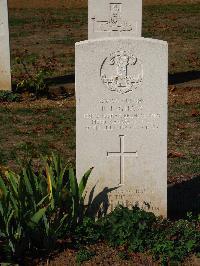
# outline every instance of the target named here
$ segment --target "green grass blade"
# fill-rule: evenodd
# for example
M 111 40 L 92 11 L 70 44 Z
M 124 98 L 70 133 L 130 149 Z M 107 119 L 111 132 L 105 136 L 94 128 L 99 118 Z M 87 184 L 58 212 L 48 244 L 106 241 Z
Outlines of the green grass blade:
M 80 184 L 79 185 L 79 198 L 81 198 L 86 187 L 88 180 L 89 177 L 93 169 L 94 168 L 90 168 L 84 175 L 81 180 Z
M 12 208 L 15 210 L 15 214 L 18 215 L 19 211 L 21 211 L 21 207 L 20 209 L 18 205 L 18 199 L 16 197 L 15 198 L 11 192 L 9 196 L 10 196 L 10 203 L 12 204 Z
M 79 192 L 77 180 L 74 174 L 74 172 L 72 168 L 70 168 L 69 171 L 70 188 L 70 190 L 72 197 L 73 203 L 72 210 L 73 208 L 72 213 L 72 222 L 74 225 L 77 221 L 78 216 L 79 200 Z
M 61 219 L 59 223 L 59 227 L 57 228 L 55 232 L 56 232 L 56 235 L 58 233 L 61 228 L 62 228 L 64 223 L 66 220 L 68 216 L 68 214 L 65 214 L 62 219 Z
M 0 176 L 0 200 L 2 195 L 1 194 L 1 193 L 6 196 L 8 194 L 8 190 L 7 187 L 4 182 L 2 178 Z
M 56 154 L 52 153 L 53 162 L 55 170 L 58 176 L 59 174 L 60 176 L 61 168 L 61 159 L 59 155 L 54 155 Z
M 74 174 L 74 171 L 71 167 L 69 170 L 70 189 L 70 190 L 72 194 L 73 197 L 75 198 L 79 198 L 79 193 L 77 180 Z
M 55 202 L 53 192 L 53 174 L 48 164 L 47 164 L 45 169 L 46 169 L 47 185 L 48 185 L 49 201 L 50 199 L 51 208 L 54 209 Z
M 44 216 L 46 212 L 47 209 L 45 208 L 43 208 L 38 211 L 32 216 L 28 225 L 32 228 L 30 229 L 33 229 L 37 226 L 40 221 Z
M 48 193 L 38 204 L 37 202 L 37 207 L 40 207 L 45 201 L 49 196 Z
M 11 220 L 14 215 L 14 210 L 12 210 L 9 215 L 6 223 L 6 231 L 9 236 L 10 233 L 10 229 L 9 225 Z
M 8 180 L 10 185 L 11 185 L 11 188 L 15 194 L 16 196 L 18 193 L 18 181 L 19 183 L 18 179 L 20 179 L 16 177 L 17 175 L 12 172 L 7 172 L 9 171 L 5 172 L 5 176 L 6 176 Z
M 4 211 L 1 200 L 0 202 L 0 217 L 1 215 L 3 219 L 4 216 Z
M 22 177 L 24 181 L 26 189 L 29 195 L 33 196 L 33 190 L 28 176 L 27 169 L 24 168 L 23 171 Z

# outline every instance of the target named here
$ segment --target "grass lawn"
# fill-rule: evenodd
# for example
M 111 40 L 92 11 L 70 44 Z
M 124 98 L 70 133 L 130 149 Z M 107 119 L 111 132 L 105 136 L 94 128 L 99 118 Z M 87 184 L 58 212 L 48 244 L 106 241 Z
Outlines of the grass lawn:
M 36 163 L 40 155 L 46 155 L 51 153 L 51 151 L 56 151 L 63 155 L 63 157 L 72 162 L 75 162 L 75 109 L 74 104 L 71 106 L 62 101 L 62 106 L 43 106 L 43 103 L 35 102 L 33 106 L 28 106 L 24 107 L 24 103 L 14 106 L 13 105 L 0 107 L 0 165 L 9 165 L 16 166 L 17 159 L 24 161 L 24 159 L 34 158 Z
M 45 97 L 34 101 L 27 92 L 23 94 L 21 102 L 0 102 L 0 171 L 9 168 L 18 170 L 18 162 L 24 163 L 32 157 L 34 168 L 40 164 L 40 156 L 49 154 L 53 151 L 59 153 L 65 162 L 71 162 L 74 167 L 76 146 L 75 141 L 76 108 L 73 79 L 74 71 L 74 46 L 75 42 L 87 39 L 87 12 L 86 8 L 72 9 L 46 9 L 11 9 L 9 14 L 11 49 L 12 81 L 14 85 L 26 78 L 25 67 L 17 60 L 20 58 L 28 71 L 33 77 L 40 70 L 47 68 L 51 70 L 46 77 L 54 80 L 55 86 L 68 86 L 72 92 L 69 97 L 59 97 L 51 100 Z M 200 4 L 168 4 L 164 4 L 144 6 L 143 19 L 143 36 L 153 38 L 161 39 L 169 42 L 169 75 L 170 79 L 169 94 L 168 151 L 168 183 L 176 186 L 192 181 L 196 187 L 194 177 L 200 177 L 200 57 L 200 22 L 199 18 Z M 96 254 L 91 260 L 91 264 L 84 265 L 97 265 L 103 261 L 107 265 L 161 265 L 153 262 L 150 255 L 133 253 L 130 260 L 126 260 L 124 251 L 125 247 L 114 249 L 104 243 L 86 247 Z M 75 256 L 90 258 L 90 254 L 83 250 L 80 254 L 74 248 L 60 251 L 59 255 L 52 253 L 52 263 L 49 257 L 41 262 L 37 261 L 34 265 L 66 265 L 66 259 L 70 265 L 76 265 Z M 186 261 L 184 265 L 199 265 L 198 258 L 194 256 Z M 59 80 L 63 80 L 63 84 L 55 84 Z M 70 82 L 65 82 L 71 76 Z M 33 265 L 32 258 L 29 265 Z M 180 194 L 178 189 L 176 196 Z M 172 235 L 172 240 L 176 236 Z M 162 248 L 171 248 L 167 246 Z
M 60 76 L 74 73 L 74 43 L 80 41 L 87 39 L 87 9 L 79 9 L 11 9 L 10 12 L 10 24 L 11 46 L 11 51 L 12 71 L 13 81 L 16 82 L 21 78 L 22 70 L 16 63 L 15 57 L 24 58 L 25 63 L 29 65 L 30 69 L 34 72 L 35 68 L 30 65 L 30 61 L 35 62 L 41 67 L 49 62 L 53 62 L 54 68 L 50 76 Z M 175 4 L 166 5 L 144 6 L 143 19 L 143 36 L 146 37 L 162 39 L 169 42 L 169 71 L 171 74 L 179 72 L 196 71 L 200 69 L 200 62 L 199 58 L 200 50 L 199 42 L 200 32 L 200 22 L 199 18 L 200 4 L 189 4 L 181 5 Z
M 50 77 L 57 77 L 66 76 L 74 73 L 74 42 L 87 39 L 87 9 L 10 9 L 10 18 L 11 50 L 12 73 L 13 83 L 17 82 L 24 78 L 24 69 L 22 65 L 18 64 L 16 58 L 20 57 L 30 72 L 36 74 L 39 69 L 48 66 L 51 70 Z M 51 153 L 52 150 L 57 150 L 68 160 L 75 162 L 75 99 L 71 97 L 59 103 L 55 101 L 48 101 L 44 99 L 39 102 L 0 105 L 0 165 L 5 166 L 15 166 L 17 158 L 33 157 L 36 164 L 40 154 Z M 199 42 L 200 32 L 200 22 L 198 18 L 200 10 L 200 5 L 196 4 L 166 4 L 144 6 L 143 23 L 143 36 L 161 39 L 169 41 L 169 72 L 172 77 L 174 73 L 187 80 L 188 73 L 192 76 L 194 72 L 199 77 L 200 62 L 199 58 L 200 50 Z M 187 178 L 200 173 L 200 164 L 199 159 L 200 151 L 198 143 L 199 139 L 199 89 L 191 87 L 183 89 L 172 86 L 169 95 L 169 162 L 168 177 L 170 182 L 180 178 Z
M 0 163 L 1 167 L 11 166 L 15 168 L 18 158 L 23 162 L 25 158 L 33 158 L 36 166 L 40 155 L 50 154 L 52 151 L 59 152 L 63 158 L 75 164 L 75 101 L 73 96 L 69 98 L 57 101 L 52 101 L 44 99 L 27 103 L 27 102 L 4 104 L 0 104 Z M 168 180 L 170 183 L 190 178 L 200 173 L 200 160 L 199 137 L 200 127 L 200 99 L 199 88 L 177 88 L 169 92 L 169 142 L 168 146 L 169 154 Z

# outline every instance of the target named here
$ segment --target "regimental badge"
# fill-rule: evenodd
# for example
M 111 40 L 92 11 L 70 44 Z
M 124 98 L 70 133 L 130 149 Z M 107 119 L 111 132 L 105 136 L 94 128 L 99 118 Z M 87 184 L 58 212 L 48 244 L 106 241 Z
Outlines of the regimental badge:
M 118 93 L 123 94 L 134 91 L 137 88 L 142 84 L 143 78 L 143 73 L 142 62 L 130 52 L 120 50 L 118 51 L 113 53 L 108 57 L 105 58 L 101 66 L 100 71 L 100 76 L 103 83 L 110 91 L 114 91 Z
M 131 31 L 136 30 L 136 25 L 135 27 L 127 22 L 124 18 L 123 20 L 122 11 L 122 4 L 120 3 L 111 3 L 110 6 L 110 13 L 108 18 L 104 20 L 98 20 L 94 17 L 95 18 L 92 18 L 94 25 L 94 32 L 127 32 Z

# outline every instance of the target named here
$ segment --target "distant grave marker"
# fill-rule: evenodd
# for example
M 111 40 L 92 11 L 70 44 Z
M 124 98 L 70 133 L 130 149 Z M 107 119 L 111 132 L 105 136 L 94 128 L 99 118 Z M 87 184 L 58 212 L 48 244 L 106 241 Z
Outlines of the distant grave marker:
M 8 19 L 8 15 L 7 0 L 0 0 L 0 90 L 11 90 L 11 82 L 10 63 L 10 57 L 9 38 Z
M 103 0 L 89 0 L 88 27 L 89 39 L 93 39 L 105 37 L 118 37 L 122 36 L 127 37 L 141 36 L 142 22 L 142 0 L 123 0 L 119 1 Z

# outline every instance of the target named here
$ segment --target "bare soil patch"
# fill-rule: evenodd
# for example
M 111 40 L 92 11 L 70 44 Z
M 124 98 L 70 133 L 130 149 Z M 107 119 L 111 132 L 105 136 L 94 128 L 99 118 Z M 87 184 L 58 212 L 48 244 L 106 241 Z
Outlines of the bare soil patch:
M 105 265 L 105 266 L 109 265 L 122 266 L 136 266 L 149 265 L 156 266 L 160 264 L 153 262 L 152 258 L 149 256 L 142 254 L 131 254 L 129 260 L 124 260 L 120 258 L 119 253 L 120 255 L 120 250 L 118 250 L 114 249 L 103 243 L 100 243 L 95 245 L 87 247 L 88 249 L 89 250 L 95 253 L 95 256 L 89 261 L 84 262 L 80 265 L 86 266 Z M 51 266 L 60 266 L 64 265 L 77 266 L 78 264 L 76 261 L 76 253 L 78 253 L 74 250 L 67 250 L 56 256 L 53 257 L 48 260 L 48 265 Z M 42 262 L 36 263 L 36 265 L 34 266 L 45 266 L 47 262 L 47 260 Z
M 150 255 L 146 254 L 134 253 L 130 253 L 129 257 L 128 259 L 124 259 L 120 257 L 120 252 L 123 250 L 118 249 L 114 249 L 106 244 L 104 243 L 100 243 L 86 248 L 91 251 L 96 255 L 88 261 L 81 263 L 81 265 L 86 266 L 94 266 L 99 265 L 106 266 L 110 265 L 119 266 L 145 266 L 143 265 L 152 266 L 158 266 L 162 264 L 159 262 L 155 262 Z M 65 265 L 75 266 L 80 265 L 76 260 L 77 251 L 68 249 L 58 255 L 54 255 L 44 260 L 40 261 L 34 263 L 34 266 L 47 266 L 45 265 L 54 266 L 67 266 Z M 199 266 L 200 262 L 200 259 L 194 256 L 192 256 L 186 260 L 182 263 L 179 263 L 180 266 Z

